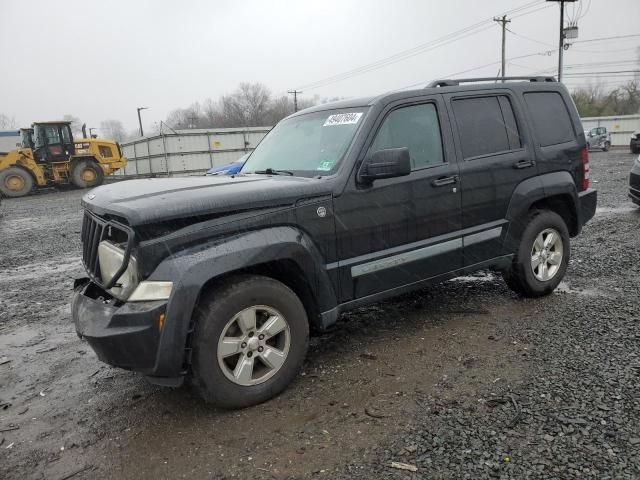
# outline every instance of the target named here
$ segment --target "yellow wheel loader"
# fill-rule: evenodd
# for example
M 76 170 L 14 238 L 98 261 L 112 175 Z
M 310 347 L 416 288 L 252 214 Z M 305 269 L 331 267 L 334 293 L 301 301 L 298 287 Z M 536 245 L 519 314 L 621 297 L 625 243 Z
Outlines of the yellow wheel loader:
M 126 166 L 127 158 L 122 156 L 119 144 L 111 140 L 92 138 L 88 138 L 83 125 L 83 138 L 74 140 L 71 131 L 70 122 L 59 122 L 37 122 L 32 125 L 33 129 L 21 129 L 22 147 L 6 153 L 0 153 L 0 194 L 9 197 L 18 197 L 26 195 L 35 187 L 70 184 L 80 188 L 94 187 L 103 183 L 105 177 Z

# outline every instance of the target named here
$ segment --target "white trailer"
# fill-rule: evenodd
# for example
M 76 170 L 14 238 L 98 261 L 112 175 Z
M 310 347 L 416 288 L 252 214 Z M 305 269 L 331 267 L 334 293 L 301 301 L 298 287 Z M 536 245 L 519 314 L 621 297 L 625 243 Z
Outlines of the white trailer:
M 624 146 L 628 147 L 630 142 L 631 136 L 634 132 L 640 131 L 640 114 L 634 115 L 605 116 L 601 117 L 585 117 L 581 118 L 584 129 L 588 131 L 595 127 L 605 127 L 611 135 L 611 146 Z
M 20 134 L 20 130 L 0 130 L 0 152 L 7 152 L 15 149 L 19 147 L 21 141 Z
M 122 154 L 128 158 L 128 166 L 116 174 L 127 176 L 175 176 L 202 175 L 211 167 L 224 165 L 233 162 L 245 154 L 253 150 L 272 127 L 248 127 L 240 128 L 190 129 L 165 132 L 154 136 L 140 138 L 121 144 Z

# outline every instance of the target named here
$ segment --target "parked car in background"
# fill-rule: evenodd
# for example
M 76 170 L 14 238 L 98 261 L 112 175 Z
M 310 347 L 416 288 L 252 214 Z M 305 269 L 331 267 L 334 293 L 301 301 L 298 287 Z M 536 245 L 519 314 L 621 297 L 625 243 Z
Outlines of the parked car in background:
M 611 135 L 607 131 L 606 127 L 593 127 L 588 133 L 587 138 L 587 142 L 590 149 L 600 149 L 606 152 L 610 149 L 611 143 Z
M 310 329 L 321 331 L 333 325 L 343 312 L 487 267 L 501 272 L 508 287 L 524 297 L 548 296 L 565 276 L 570 256 L 570 241 L 595 214 L 598 193 L 589 186 L 589 155 L 579 115 L 565 86 L 548 77 L 533 77 L 529 81 L 496 83 L 494 79 L 442 80 L 426 88 L 320 105 L 296 113 L 279 122 L 253 151 L 238 175 L 204 179 L 195 177 L 124 181 L 95 189 L 83 196 L 84 219 L 81 234 L 86 278 L 76 280 L 72 311 L 78 335 L 87 341 L 104 363 L 140 372 L 159 385 L 178 386 L 185 380 L 207 401 L 222 407 L 239 408 L 262 402 L 280 393 L 298 374 L 308 349 Z
M 640 156 L 635 159 L 634 164 L 630 173 L 629 186 L 629 196 L 633 203 L 640 206 Z
M 234 162 L 224 165 L 211 168 L 206 173 L 207 176 L 220 175 L 233 175 L 239 172 L 250 154 L 247 153 Z
M 630 140 L 630 149 L 631 153 L 637 154 L 640 153 L 640 130 L 638 130 L 633 133 Z

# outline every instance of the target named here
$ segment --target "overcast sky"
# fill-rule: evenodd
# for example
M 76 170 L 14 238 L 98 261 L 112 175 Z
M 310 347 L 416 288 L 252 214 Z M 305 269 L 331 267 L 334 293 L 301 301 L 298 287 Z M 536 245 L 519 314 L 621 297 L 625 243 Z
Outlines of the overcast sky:
M 462 75 L 466 76 L 497 75 L 500 56 L 500 27 L 489 18 L 528 4 L 527 8 L 512 13 L 507 40 L 507 58 L 543 53 L 514 60 L 507 67 L 507 75 L 528 74 L 546 69 L 555 76 L 558 52 L 542 53 L 556 48 L 558 38 L 559 6 L 542 0 L 398 0 L 246 1 L 90 0 L 0 0 L 0 58 L 2 63 L 0 112 L 13 117 L 23 126 L 37 120 L 54 120 L 68 113 L 79 117 L 90 126 L 98 126 L 102 119 L 120 119 L 128 130 L 137 126 L 136 106 L 151 107 L 143 113 L 145 126 L 164 119 L 171 110 L 233 91 L 241 81 L 262 82 L 276 95 L 301 86 L 304 96 L 351 97 L 384 92 L 492 63 Z M 581 0 L 583 17 L 578 20 L 579 40 L 640 33 L 640 0 Z M 639 67 L 629 62 L 636 59 L 640 37 L 575 44 L 565 53 L 566 73 L 631 70 Z M 465 37 L 431 50 L 424 48 L 417 54 L 363 74 L 315 87 L 310 84 L 417 47 L 485 20 Z M 626 77 L 605 78 L 605 85 L 626 81 Z M 588 83 L 590 79 L 571 77 L 566 84 Z M 574 17 L 574 7 L 568 6 L 569 17 Z M 576 67 L 570 65 L 617 62 Z

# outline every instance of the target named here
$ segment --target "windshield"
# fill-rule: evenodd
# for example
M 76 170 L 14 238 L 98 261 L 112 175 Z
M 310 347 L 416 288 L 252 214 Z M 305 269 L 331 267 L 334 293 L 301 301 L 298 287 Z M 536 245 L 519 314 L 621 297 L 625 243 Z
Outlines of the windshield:
M 289 118 L 282 121 L 268 134 L 252 153 L 242 169 L 242 173 L 264 173 L 268 170 L 273 172 L 284 171 L 300 176 L 328 175 L 335 170 L 351 142 L 358 127 L 362 122 L 366 108 L 353 108 L 342 110 L 330 110 L 306 114 Z

